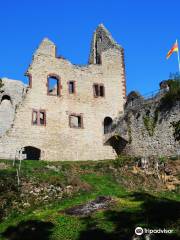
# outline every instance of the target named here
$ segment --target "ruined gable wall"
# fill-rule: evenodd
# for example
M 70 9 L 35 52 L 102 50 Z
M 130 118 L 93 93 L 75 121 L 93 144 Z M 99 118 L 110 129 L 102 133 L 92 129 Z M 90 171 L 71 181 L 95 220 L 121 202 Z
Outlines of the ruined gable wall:
M 114 118 L 123 110 L 124 98 L 122 76 L 124 72 L 121 53 L 118 49 L 110 49 L 102 53 L 102 65 L 96 65 L 92 64 L 85 67 L 78 67 L 65 60 L 56 58 L 54 54 L 55 48 L 47 42 L 43 42 L 43 46 L 35 54 L 33 62 L 28 72 L 32 77 L 32 87 L 28 92 L 22 104 L 18 108 L 13 127 L 0 142 L 0 158 L 14 158 L 17 149 L 26 146 L 34 146 L 42 150 L 41 159 L 50 160 L 94 160 L 111 158 L 115 158 L 116 155 L 110 146 L 104 146 L 102 138 L 103 136 L 103 121 L 106 116 Z M 62 88 L 60 97 L 47 95 L 47 76 L 51 73 L 60 76 Z M 32 118 L 32 109 L 46 109 L 46 126 L 34 126 L 31 124 Z M 83 114 L 84 129 L 69 128 L 69 113 Z M 105 98 L 94 98 L 92 87 L 93 83 L 103 83 L 105 87 Z M 76 94 L 71 96 L 68 92 L 68 87 L 67 82 L 71 80 L 76 80 Z

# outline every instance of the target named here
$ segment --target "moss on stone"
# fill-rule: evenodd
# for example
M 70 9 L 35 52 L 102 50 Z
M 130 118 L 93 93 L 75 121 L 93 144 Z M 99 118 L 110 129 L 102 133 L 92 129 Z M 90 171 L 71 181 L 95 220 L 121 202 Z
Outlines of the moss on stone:
M 143 119 L 144 125 L 146 129 L 148 132 L 149 136 L 151 136 L 151 138 L 154 134 L 155 129 L 158 118 L 158 111 L 155 111 L 154 116 L 147 116 L 147 115 L 143 117 Z

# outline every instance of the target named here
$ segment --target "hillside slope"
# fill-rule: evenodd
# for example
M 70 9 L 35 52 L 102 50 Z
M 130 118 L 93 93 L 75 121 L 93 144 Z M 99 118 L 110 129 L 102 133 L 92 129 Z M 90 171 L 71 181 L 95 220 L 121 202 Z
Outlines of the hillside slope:
M 178 239 L 180 235 L 178 231 L 179 217 L 177 213 L 180 209 L 179 187 L 176 185 L 173 191 L 169 191 L 160 171 L 158 176 L 152 169 L 146 171 L 136 165 L 136 159 L 120 158 L 114 161 L 86 162 L 63 162 L 49 163 L 41 161 L 24 161 L 21 166 L 19 187 L 17 184 L 16 169 L 19 166 L 13 167 L 11 161 L 1 161 L 0 166 L 0 188 L 1 192 L 0 201 L 1 206 L 0 211 L 1 216 L 0 231 L 2 240 L 29 240 L 33 239 L 50 240 L 83 240 L 98 239 L 102 240 L 111 239 L 133 239 L 134 233 L 134 229 L 138 226 L 155 229 L 160 228 L 174 229 L 174 234 L 158 234 L 159 239 Z M 172 168 L 178 181 L 179 167 L 178 160 L 170 161 L 168 167 Z M 88 208 L 88 213 L 81 211 L 74 215 L 79 207 L 82 209 Z

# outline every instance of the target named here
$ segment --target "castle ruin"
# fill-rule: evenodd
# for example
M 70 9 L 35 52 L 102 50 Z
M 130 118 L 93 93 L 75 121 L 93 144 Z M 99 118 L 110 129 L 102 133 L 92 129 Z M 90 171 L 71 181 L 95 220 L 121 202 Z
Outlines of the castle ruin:
M 113 119 L 123 114 L 123 109 L 126 97 L 126 88 L 124 58 L 124 51 L 122 47 L 115 42 L 105 27 L 101 24 L 97 28 L 93 36 L 89 60 L 89 64 L 85 66 L 81 66 L 75 65 L 63 58 L 56 55 L 56 48 L 55 44 L 46 38 L 42 42 L 34 54 L 33 59 L 26 73 L 29 79 L 29 84 L 26 88 L 21 82 L 7 79 L 3 79 L 3 86 L 0 93 L 0 159 L 18 159 L 21 152 L 25 159 L 36 159 L 57 161 L 58 160 L 90 160 L 113 159 L 116 157 L 116 153 L 110 145 L 105 145 L 103 139 L 104 135 L 113 124 Z

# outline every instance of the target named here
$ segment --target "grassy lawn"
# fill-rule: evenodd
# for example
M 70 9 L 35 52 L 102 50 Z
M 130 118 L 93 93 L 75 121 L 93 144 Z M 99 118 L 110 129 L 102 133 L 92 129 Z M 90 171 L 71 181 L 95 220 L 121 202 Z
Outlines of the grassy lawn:
M 134 233 L 135 227 L 140 226 L 153 229 L 164 228 L 175 230 L 174 234 L 158 234 L 158 239 L 179 239 L 180 235 L 178 228 L 180 224 L 179 216 L 180 210 L 180 197 L 178 192 L 160 191 L 155 188 L 147 191 L 143 187 L 143 183 L 133 189 L 127 187 L 129 178 L 133 179 L 133 175 L 127 178 L 126 173 L 118 172 L 115 169 L 121 169 L 121 164 L 115 161 L 89 162 L 60 162 L 52 163 L 40 161 L 24 161 L 22 164 L 21 175 L 20 177 L 21 181 L 29 180 L 34 181 L 36 185 L 42 183 L 61 184 L 61 186 L 72 185 L 83 185 L 79 189 L 70 195 L 65 195 L 59 200 L 55 199 L 47 202 L 42 202 L 32 205 L 28 208 L 22 209 L 16 208 L 8 213 L 8 215 L 4 217 L 0 223 L 0 239 L 21 240 L 39 239 L 44 240 L 98 240 L 113 240 L 117 239 L 124 240 L 131 239 Z M 93 200 L 99 196 L 110 196 L 115 200 L 115 204 L 104 210 L 97 211 L 88 216 L 74 216 L 63 213 L 63 210 Z M 10 161 L 1 161 L 10 167 L 0 170 L 1 184 L 3 180 L 8 178 L 7 182 L 11 185 L 11 179 L 16 185 L 16 172 Z M 117 179 L 121 178 L 128 182 L 126 185 L 121 185 Z M 83 189 L 84 185 L 90 187 Z M 57 167 L 60 171 L 55 171 Z M 11 190 L 13 188 L 9 185 Z

